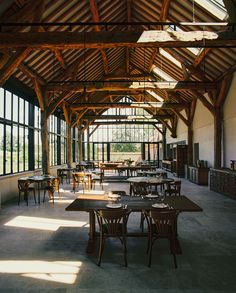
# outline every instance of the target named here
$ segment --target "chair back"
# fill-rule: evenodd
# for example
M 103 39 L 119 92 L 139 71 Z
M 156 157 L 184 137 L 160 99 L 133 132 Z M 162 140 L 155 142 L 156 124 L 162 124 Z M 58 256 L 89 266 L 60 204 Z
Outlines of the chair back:
M 76 182 L 79 183 L 84 182 L 84 181 L 86 177 L 85 173 L 83 172 L 75 172 L 77 173 L 73 173 L 73 177 Z
M 138 196 L 147 195 L 148 193 L 148 187 L 149 187 L 147 183 L 139 182 L 135 182 L 132 184 L 132 188 L 133 194 L 134 196 Z
M 175 235 L 176 223 L 176 211 L 174 210 L 158 210 L 154 211 L 150 211 L 149 213 L 150 225 L 151 232 L 157 234 L 158 239 L 159 238 L 168 238 Z
M 129 210 L 125 209 L 119 209 L 115 210 L 100 210 L 96 213 L 100 229 L 100 232 L 107 234 L 111 236 L 113 235 L 116 236 L 122 235 L 126 233 L 127 228 L 127 223 L 130 212 Z
M 180 196 L 181 194 L 181 181 L 179 180 L 176 181 L 168 183 L 167 188 L 165 191 L 166 196 L 167 195 L 171 195 Z
M 18 188 L 20 192 L 27 192 L 28 190 L 28 186 L 29 188 L 30 182 L 27 180 L 19 179 L 18 182 Z

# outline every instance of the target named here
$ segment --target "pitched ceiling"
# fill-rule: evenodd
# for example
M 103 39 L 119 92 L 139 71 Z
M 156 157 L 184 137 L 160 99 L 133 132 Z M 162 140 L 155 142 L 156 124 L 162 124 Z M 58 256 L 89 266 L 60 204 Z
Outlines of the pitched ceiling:
M 210 9 L 201 5 L 202 0 L 173 1 L 169 0 L 158 1 L 154 0 L 86 0 L 82 1 L 72 0 L 45 1 L 25 0 L 0 1 L 1 24 L 0 49 L 0 85 L 4 86 L 5 82 L 12 76 L 36 92 L 41 108 L 46 107 L 49 114 L 66 108 L 72 113 L 74 124 L 83 122 L 83 117 L 93 117 L 102 114 L 109 106 L 101 103 L 115 103 L 125 96 L 129 96 L 136 102 L 152 101 L 165 103 L 163 107 L 159 108 L 151 106 L 147 111 L 170 118 L 182 109 L 188 108 L 192 101 L 208 92 L 211 99 L 215 100 L 221 79 L 233 73 L 236 67 L 236 52 L 234 38 L 213 46 L 205 39 L 195 42 L 203 48 L 189 48 L 186 42 L 181 43 L 173 32 L 173 47 L 162 40 L 158 44 L 142 42 L 142 31 L 159 30 L 170 31 L 174 29 L 182 35 L 181 30 L 185 32 L 202 31 L 217 32 L 228 30 L 227 26 L 196 25 L 199 22 L 219 22 L 228 16 L 224 7 L 217 6 L 214 2 L 219 2 L 223 5 L 223 1 L 205 0 L 212 5 Z M 158 22 L 174 22 L 178 25 L 162 25 Z M 180 22 L 195 22 L 195 25 L 183 25 Z M 165 85 L 160 81 L 169 81 Z M 154 84 L 149 81 L 160 82 Z M 141 37 L 138 42 L 137 36 Z

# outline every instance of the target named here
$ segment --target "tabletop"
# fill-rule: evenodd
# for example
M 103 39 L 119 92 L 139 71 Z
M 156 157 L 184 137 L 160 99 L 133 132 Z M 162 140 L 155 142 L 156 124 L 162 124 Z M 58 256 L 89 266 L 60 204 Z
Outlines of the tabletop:
M 171 178 L 162 179 L 164 178 L 150 177 L 146 177 L 140 176 L 142 177 L 131 177 L 127 179 L 128 182 L 133 183 L 142 183 L 157 184 L 161 184 L 165 183 L 172 182 L 175 180 Z
M 198 212 L 202 211 L 202 208 L 184 195 L 180 196 L 169 196 L 165 198 L 163 202 L 167 204 L 171 208 L 179 212 Z M 107 209 L 106 204 L 110 201 L 103 200 L 101 196 L 101 200 L 82 199 L 76 198 L 70 205 L 66 207 L 66 211 L 84 211 L 89 212 L 102 209 Z M 134 212 L 138 212 L 143 210 L 147 210 L 156 209 L 151 206 L 159 201 L 156 199 L 152 199 L 152 200 L 140 198 L 128 197 L 122 197 L 121 203 Z

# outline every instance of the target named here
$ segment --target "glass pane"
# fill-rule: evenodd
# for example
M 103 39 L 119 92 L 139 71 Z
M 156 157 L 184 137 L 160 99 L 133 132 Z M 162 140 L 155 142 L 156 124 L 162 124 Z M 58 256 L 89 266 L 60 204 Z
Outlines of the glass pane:
M 37 131 L 35 131 L 34 139 L 35 151 L 35 169 L 39 168 L 39 132 Z
M 24 171 L 24 129 L 25 128 L 21 127 L 19 129 L 19 171 Z
M 18 96 L 14 95 L 13 96 L 13 121 L 18 122 Z
M 12 94 L 8 91 L 6 91 L 6 119 L 7 119 L 11 120 L 12 108 L 11 109 L 12 103 Z
M 18 171 L 18 128 L 15 124 L 13 127 L 13 135 L 12 140 L 13 138 L 12 145 L 12 172 L 14 173 Z M 19 142 L 19 146 L 21 144 L 20 140 Z
M 4 152 L 3 152 L 4 150 L 4 137 L 3 128 L 3 124 L 0 124 L 0 174 L 3 174 L 3 168 L 4 156 L 3 158 Z
M 29 150 L 28 144 L 29 146 L 28 137 L 29 133 L 28 128 L 25 128 L 25 133 L 24 137 L 25 143 L 24 153 L 25 151 L 24 162 L 24 170 L 29 170 L 29 162 L 28 164 L 29 153 L 28 148 Z
M 10 173 L 11 171 L 11 128 L 10 126 L 6 126 L 6 173 Z
M 19 123 L 24 123 L 24 115 L 25 117 L 24 112 L 24 100 L 21 98 L 19 98 Z
M 29 104 L 26 100 L 25 102 L 25 124 L 28 125 L 29 123 Z
M 2 88 L 0 88 L 0 117 L 2 117 L 3 119 L 4 115 L 4 89 Z

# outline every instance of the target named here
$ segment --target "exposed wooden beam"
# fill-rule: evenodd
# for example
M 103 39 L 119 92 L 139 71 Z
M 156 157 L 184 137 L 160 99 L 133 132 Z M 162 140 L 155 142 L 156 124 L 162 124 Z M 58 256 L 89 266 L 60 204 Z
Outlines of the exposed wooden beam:
M 45 111 L 46 107 L 47 107 L 46 102 L 45 94 L 42 89 L 42 88 L 36 79 L 35 81 L 34 79 L 34 89 L 37 96 L 40 108 L 43 111 Z M 47 118 L 46 116 L 45 118 Z
M 71 111 L 70 113 L 67 107 L 65 102 L 63 102 L 62 105 L 62 107 L 66 123 L 68 124 L 66 125 L 70 125 L 71 123 Z
M 48 116 L 52 114 L 53 114 L 53 113 L 57 108 L 60 104 L 68 98 L 71 97 L 71 93 L 66 93 L 66 92 L 64 93 L 59 96 L 54 100 L 51 102 L 48 108 L 47 112 Z
M 92 103 L 80 103 L 72 104 L 70 107 L 70 109 L 76 110 L 76 109 L 80 110 L 84 108 L 91 109 L 97 109 L 102 108 L 100 109 L 111 108 L 134 108 L 161 109 L 159 110 L 166 109 L 170 109 L 174 108 L 178 109 L 182 109 L 185 107 L 184 106 L 178 103 L 164 103 L 161 107 L 154 103 L 155 102 L 138 103 L 140 102 L 133 103 L 129 103 L 115 102 L 111 103 L 107 102 L 101 103 L 96 103 L 90 102 Z
M 64 91 L 83 92 L 86 87 L 86 92 L 111 91 L 125 91 L 129 92 L 136 91 L 153 90 L 151 91 L 160 90 L 165 90 L 170 91 L 196 89 L 200 90 L 201 89 L 215 89 L 216 85 L 214 82 L 207 82 L 189 81 L 167 82 L 162 82 L 158 81 L 154 82 L 149 81 L 129 82 L 105 82 L 95 81 L 87 82 L 80 81 L 76 82 L 66 83 L 57 82 L 49 83 L 46 87 L 46 91 L 50 92 L 51 91 L 55 92 L 60 91 Z
M 172 111 L 185 123 L 186 126 L 188 126 L 189 124 L 188 118 L 187 120 L 179 111 L 176 111 L 173 107 Z
M 228 92 L 230 88 L 233 77 L 233 75 L 231 74 L 227 76 L 222 80 L 220 88 L 219 93 L 216 100 L 215 107 L 219 107 L 223 106 L 224 103 L 226 99 Z
M 60 51 L 61 50 L 53 49 L 53 51 L 55 55 L 55 56 L 59 62 L 61 66 L 65 71 L 67 67 L 64 59 Z
M 112 120 L 116 119 L 119 120 L 124 120 L 129 119 L 129 115 L 105 115 L 101 114 L 103 115 L 85 115 L 84 114 L 83 119 L 93 120 L 92 119 L 96 120 L 97 119 Z M 162 114 L 158 114 L 156 115 L 151 115 L 154 116 L 150 119 L 159 119 L 159 118 L 163 119 L 167 119 L 171 118 L 171 115 Z M 142 115 L 140 116 L 145 116 L 146 115 Z M 146 117 L 142 117 L 144 118 Z
M 31 50 L 32 49 L 27 48 L 23 48 L 10 57 L 9 59 L 2 69 L 0 73 L 0 86 L 2 86 L 8 79 L 13 73 L 18 66 L 19 68 L 19 66 L 23 60 L 24 60 Z
M 133 74 L 125 73 L 127 74 L 119 75 L 109 74 L 104 76 L 104 80 L 133 80 L 137 78 L 148 79 L 146 80 L 150 79 L 153 79 L 153 76 L 149 74 Z
M 191 74 L 192 74 L 201 80 L 206 80 L 205 73 L 200 68 L 196 68 L 186 60 L 180 56 L 177 52 L 172 50 L 168 48 L 164 49 L 173 57 L 180 62 L 182 66 L 186 66 L 184 67 L 189 70 Z M 189 72 L 187 77 L 186 75 L 186 79 L 188 79 L 190 75 Z
M 206 108 L 210 111 L 212 115 L 214 115 L 214 111 L 215 113 L 213 105 L 206 99 L 206 97 L 197 91 L 195 90 L 191 90 L 191 91 L 193 94 L 195 98 L 199 99 Z
M 229 32 L 219 33 L 207 31 L 200 31 L 182 32 L 174 31 L 170 32 L 164 31 L 146 31 L 142 32 L 132 31 L 110 31 L 88 32 L 62 32 L 36 32 L 4 33 L 0 33 L 0 48 L 22 48 L 27 47 L 38 50 L 45 49 L 50 49 L 54 48 L 59 49 L 78 49 L 87 48 L 100 49 L 122 47 L 150 47 L 173 48 L 194 47 L 209 48 L 207 47 L 223 48 L 236 47 L 236 32 Z
M 147 124 L 151 125 L 162 124 L 161 122 L 156 122 L 158 121 L 153 122 L 147 121 L 143 120 L 145 121 L 106 121 L 100 122 L 98 121 L 90 123 L 93 125 L 105 125 L 122 124 L 136 124 L 140 125 L 140 124 L 142 125 Z
M 132 0 L 127 0 L 127 21 L 130 22 L 132 21 Z M 131 25 L 128 25 L 128 30 L 131 30 Z
M 154 48 L 150 59 L 149 61 L 148 68 L 148 72 L 151 72 L 152 68 L 156 55 L 159 51 L 159 49 L 158 48 Z
M 162 6 L 160 14 L 160 16 L 159 20 L 162 21 L 166 21 L 168 15 L 170 0 L 162 0 Z
M 95 23 L 96 23 L 100 22 L 100 18 L 99 16 L 97 4 L 96 0 L 90 0 L 90 9 L 92 14 L 92 18 Z M 103 62 L 104 70 L 105 74 L 108 74 L 109 70 L 108 63 L 108 61 L 105 50 L 101 48 L 100 50 Z M 97 32 L 101 31 L 101 29 L 99 25 L 95 25 L 95 29 Z
M 23 61 L 18 67 L 23 73 L 31 79 L 33 80 L 36 79 L 39 83 L 43 85 L 44 84 L 47 82 L 40 76 L 29 67 L 25 64 L 24 63 Z M 3 53 L 6 59 L 6 62 L 4 64 L 7 62 L 12 55 L 11 53 L 6 50 L 5 49 L 4 53 Z M 0 67 L 1 69 L 1 65 Z

